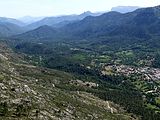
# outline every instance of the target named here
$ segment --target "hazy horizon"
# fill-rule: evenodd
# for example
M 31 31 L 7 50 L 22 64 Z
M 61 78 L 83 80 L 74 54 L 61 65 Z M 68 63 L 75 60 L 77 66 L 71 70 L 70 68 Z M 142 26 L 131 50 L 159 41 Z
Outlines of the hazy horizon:
M 105 1 L 107 0 L 101 0 L 101 2 L 98 0 L 55 0 L 4 0 L 0 0 L 0 17 L 1 17 L 20 18 L 26 16 L 38 17 L 45 16 L 56 16 L 63 15 L 76 14 L 80 14 L 86 11 L 97 12 L 103 11 L 107 11 L 111 10 L 112 7 L 121 6 L 132 6 L 147 7 L 156 6 L 160 4 L 160 1 L 158 0 L 136 0 L 132 1 L 128 0 L 111 0 Z

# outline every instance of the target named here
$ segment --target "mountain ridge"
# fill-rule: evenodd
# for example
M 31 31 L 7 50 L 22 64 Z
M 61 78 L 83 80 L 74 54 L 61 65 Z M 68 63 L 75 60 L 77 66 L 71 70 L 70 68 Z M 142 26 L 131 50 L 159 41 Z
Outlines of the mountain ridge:
M 51 26 L 62 22 L 65 21 L 74 21 L 81 20 L 88 16 L 97 16 L 101 14 L 102 13 L 91 13 L 90 11 L 86 11 L 88 12 L 85 12 L 79 15 L 69 15 L 54 17 L 47 17 L 41 20 L 31 24 L 26 27 L 33 29 L 39 27 L 43 25 L 47 25 Z
M 85 39 L 89 39 L 98 36 L 117 36 L 119 35 L 138 38 L 147 39 L 151 38 L 151 34 L 154 34 L 153 31 L 155 32 L 157 31 L 152 30 L 152 32 L 149 31 L 151 31 L 150 28 L 154 29 L 153 28 L 152 26 L 156 26 L 155 24 L 159 25 L 158 24 L 159 18 L 160 9 L 159 11 L 159 6 L 155 6 L 157 7 L 143 8 L 139 9 L 129 13 L 122 14 L 118 12 L 111 12 L 105 13 L 100 16 L 89 16 L 80 21 L 76 21 L 63 26 L 63 27 L 57 29 L 59 32 L 59 36 L 61 36 L 60 34 L 63 34 L 64 38 L 69 36 L 74 39 L 74 38 Z M 53 35 L 55 37 L 54 32 Z M 25 34 L 24 32 L 23 36 Z
M 26 28 L 25 30 L 24 28 L 12 23 L 1 22 L 0 25 L 0 36 L 3 37 L 8 37 L 14 35 L 20 34 L 21 33 L 26 32 Z
M 26 26 L 24 25 L 26 24 L 16 19 L 12 18 L 0 17 L 0 23 L 10 23 L 15 24 L 22 27 L 22 26 Z

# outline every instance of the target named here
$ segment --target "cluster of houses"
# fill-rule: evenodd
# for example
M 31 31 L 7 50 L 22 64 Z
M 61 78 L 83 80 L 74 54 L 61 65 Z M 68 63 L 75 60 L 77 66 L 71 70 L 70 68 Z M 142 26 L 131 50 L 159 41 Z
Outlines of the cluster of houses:
M 141 76 L 142 81 L 143 80 L 146 80 L 148 83 L 153 84 L 154 82 L 158 82 L 160 79 L 160 69 L 156 68 L 144 67 L 138 67 L 123 65 L 105 65 L 102 71 L 103 76 L 104 75 L 109 75 L 113 74 L 116 75 L 120 75 L 120 74 L 130 77 L 128 76 L 134 75 Z M 153 93 L 158 94 L 160 91 L 160 86 L 154 85 L 154 88 L 148 91 L 145 92 L 147 93 Z
M 114 74 L 122 74 L 128 76 L 134 74 L 136 74 L 143 75 L 145 80 L 160 80 L 160 69 L 156 68 L 144 67 L 138 67 L 123 65 L 108 65 L 107 67 L 106 65 L 102 71 L 102 75 L 103 73 L 104 75 L 110 73 L 110 75 L 113 71 Z

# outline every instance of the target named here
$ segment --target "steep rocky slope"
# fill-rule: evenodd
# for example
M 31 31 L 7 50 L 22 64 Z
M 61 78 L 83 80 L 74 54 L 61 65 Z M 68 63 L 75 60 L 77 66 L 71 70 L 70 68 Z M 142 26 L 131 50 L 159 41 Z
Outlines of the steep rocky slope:
M 25 55 L 19 55 L 13 52 L 9 47 L 0 41 L 0 93 L 1 91 L 0 98 L 0 119 L 5 120 L 28 120 L 32 119 L 44 120 L 87 120 L 95 119 L 100 120 L 122 120 L 137 119 L 131 117 L 131 115 L 127 113 L 119 106 L 110 101 L 104 101 L 96 97 L 91 94 L 86 92 L 82 92 L 74 90 L 64 89 L 63 85 L 73 84 L 71 85 L 76 86 L 82 87 L 86 89 L 90 89 L 93 87 L 99 87 L 96 83 L 87 82 L 87 85 L 84 84 L 84 82 L 79 82 L 82 80 L 75 80 L 75 77 L 70 74 L 60 71 L 43 68 L 38 67 L 31 65 L 24 61 Z

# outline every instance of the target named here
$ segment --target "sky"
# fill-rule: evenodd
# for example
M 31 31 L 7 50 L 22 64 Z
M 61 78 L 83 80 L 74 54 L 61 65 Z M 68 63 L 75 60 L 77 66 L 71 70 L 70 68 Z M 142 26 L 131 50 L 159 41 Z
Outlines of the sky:
M 153 6 L 160 5 L 160 0 L 0 0 L 0 16 L 2 17 L 6 17 L 17 18 L 25 16 L 36 16 L 34 17 L 43 16 L 52 16 L 63 15 L 74 14 L 78 14 L 82 13 L 86 11 L 96 12 L 101 11 L 107 11 L 116 6 L 133 6 L 148 7 Z

